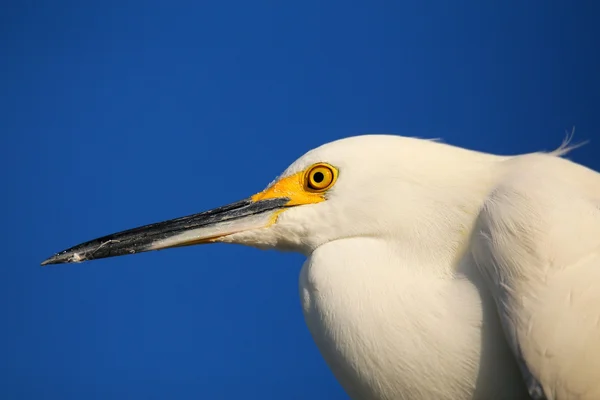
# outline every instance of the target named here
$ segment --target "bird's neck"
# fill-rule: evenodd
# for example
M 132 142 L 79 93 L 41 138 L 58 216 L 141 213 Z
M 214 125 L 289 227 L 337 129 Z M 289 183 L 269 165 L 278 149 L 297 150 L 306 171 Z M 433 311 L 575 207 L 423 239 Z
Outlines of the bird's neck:
M 511 375 L 505 371 L 516 371 L 501 335 L 501 330 L 493 320 L 485 322 L 489 329 L 484 339 L 481 327 L 485 318 L 484 309 L 492 310 L 493 305 L 480 297 L 476 282 L 469 279 L 445 277 L 431 272 L 431 268 L 418 264 L 399 255 L 396 245 L 383 239 L 362 237 L 337 240 L 321 246 L 309 257 L 302 270 L 300 278 L 300 294 L 307 324 L 316 342 L 335 375 L 353 398 L 396 398 L 399 392 L 415 398 L 455 399 L 471 397 L 478 380 L 488 393 L 482 393 L 482 398 L 516 398 L 520 378 L 517 373 Z M 486 360 L 481 359 L 483 342 L 488 344 L 486 348 Z M 422 392 L 411 392 L 418 387 L 424 388 Z
M 495 159 L 488 159 L 470 164 L 464 164 L 464 170 L 454 171 L 426 187 L 415 186 L 411 194 L 414 204 L 408 204 L 398 224 L 401 228 L 395 236 L 387 239 L 398 255 L 410 265 L 414 265 L 444 274 L 451 274 L 457 269 L 467 250 L 471 234 L 478 215 L 487 197 L 502 173 L 502 163 Z

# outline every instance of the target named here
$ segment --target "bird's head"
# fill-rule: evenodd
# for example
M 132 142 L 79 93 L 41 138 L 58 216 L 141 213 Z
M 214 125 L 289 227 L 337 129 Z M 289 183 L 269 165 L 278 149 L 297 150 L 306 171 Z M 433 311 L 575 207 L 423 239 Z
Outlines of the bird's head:
M 63 251 L 44 261 L 43 265 L 83 261 L 169 248 L 219 242 L 243 244 L 257 247 L 296 251 L 308 254 L 324 243 L 351 237 L 371 237 L 396 240 L 427 234 L 433 224 L 443 224 L 451 219 L 453 194 L 467 186 L 467 164 L 463 158 L 468 154 L 479 154 L 429 141 L 388 135 L 363 135 L 331 142 L 308 152 L 292 164 L 266 189 L 244 200 L 205 212 L 136 228 L 95 239 Z

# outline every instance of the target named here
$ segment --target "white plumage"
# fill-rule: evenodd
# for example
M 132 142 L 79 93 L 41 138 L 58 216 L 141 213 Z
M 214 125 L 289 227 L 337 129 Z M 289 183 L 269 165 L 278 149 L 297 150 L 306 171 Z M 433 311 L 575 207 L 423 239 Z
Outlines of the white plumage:
M 565 146 L 554 152 L 501 157 L 429 141 L 390 135 L 364 135 L 336 141 L 312 150 L 292 164 L 268 189 L 253 197 L 250 205 L 267 204 L 252 214 L 236 202 L 236 215 L 220 210 L 209 216 L 212 222 L 161 230 L 172 236 L 134 238 L 142 247 L 120 247 L 109 245 L 97 254 L 93 246 L 130 240 L 131 232 L 96 240 L 60 254 L 46 263 L 65 262 L 76 255 L 88 259 L 122 254 L 131 248 L 142 251 L 193 243 L 226 242 L 302 252 L 307 258 L 300 275 L 299 291 L 306 322 L 317 345 L 335 375 L 349 395 L 355 400 L 484 400 L 505 399 L 600 400 L 600 174 L 561 157 L 569 149 Z M 332 185 L 321 192 L 295 181 L 320 162 L 331 166 Z
M 431 141 L 393 136 L 367 135 L 329 143 L 304 155 L 282 175 L 287 176 L 323 160 L 340 168 L 340 178 L 323 203 L 295 208 L 283 213 L 276 224 L 267 230 L 230 236 L 224 240 L 257 245 L 266 244 L 299 250 L 308 256 L 300 276 L 300 294 L 307 324 L 325 360 L 353 399 L 525 399 L 530 388 L 533 398 L 543 398 L 542 387 L 548 399 L 600 399 L 600 174 L 559 157 L 568 150 L 564 147 L 550 154 L 537 153 L 510 157 L 479 153 Z M 529 388 L 523 386 L 522 372 Z

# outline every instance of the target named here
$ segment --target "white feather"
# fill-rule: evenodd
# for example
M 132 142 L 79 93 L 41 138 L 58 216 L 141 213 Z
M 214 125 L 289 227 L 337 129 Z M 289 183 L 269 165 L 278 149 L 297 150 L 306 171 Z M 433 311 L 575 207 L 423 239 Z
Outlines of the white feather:
M 281 175 L 287 177 L 317 162 L 326 162 L 339 169 L 339 178 L 322 203 L 291 208 L 281 214 L 274 226 L 230 235 L 224 241 L 303 252 L 308 258 L 301 271 L 299 290 L 306 321 L 318 347 L 338 380 L 353 399 L 467 400 L 524 399 L 539 395 L 553 400 L 600 399 L 600 289 L 600 174 L 559 157 L 572 149 L 570 136 L 555 152 L 505 156 L 480 153 L 432 141 L 388 135 L 365 135 L 333 142 L 306 153 Z

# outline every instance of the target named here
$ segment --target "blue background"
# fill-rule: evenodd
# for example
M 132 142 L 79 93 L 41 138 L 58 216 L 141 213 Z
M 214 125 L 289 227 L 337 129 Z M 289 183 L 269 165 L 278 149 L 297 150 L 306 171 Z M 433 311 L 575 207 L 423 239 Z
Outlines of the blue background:
M 446 142 L 484 151 L 511 154 L 556 148 L 575 125 L 575 141 L 592 140 L 570 158 L 600 170 L 600 6 L 594 1 L 566 2 L 530 1 L 484 2 L 302 1 L 140 2 L 4 1 L 0 15 L 0 133 L 3 211 L 0 274 L 0 399 L 239 399 L 343 399 L 347 398 L 321 358 L 304 324 L 296 288 L 302 256 L 227 245 L 193 247 L 42 269 L 38 263 L 55 252 L 94 237 L 151 222 L 186 215 L 238 200 L 258 191 L 305 151 L 334 139 L 364 133 L 387 133 L 443 138 Z

